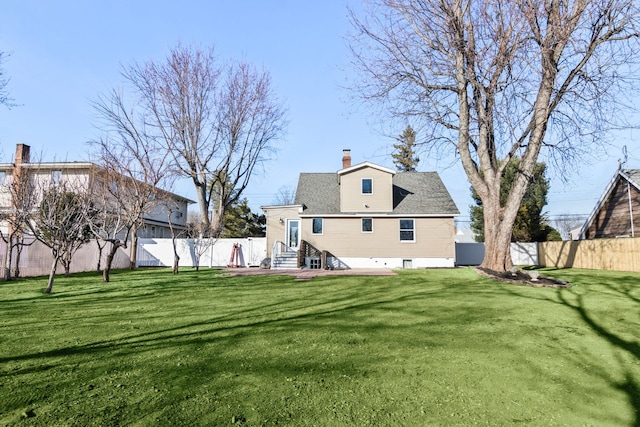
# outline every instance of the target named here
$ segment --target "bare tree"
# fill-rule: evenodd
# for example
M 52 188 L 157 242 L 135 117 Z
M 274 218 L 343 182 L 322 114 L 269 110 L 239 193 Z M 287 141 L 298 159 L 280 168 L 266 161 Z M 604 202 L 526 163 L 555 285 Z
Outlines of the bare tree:
M 31 221 L 33 216 L 33 212 L 37 205 L 37 200 L 35 188 L 28 171 L 24 170 L 21 164 L 17 163 L 14 167 L 13 173 L 11 177 L 7 177 L 3 185 L 2 192 L 8 195 L 10 201 L 8 209 L 0 212 L 0 219 L 7 224 L 7 233 L 0 232 L 0 236 L 6 244 L 4 275 L 4 280 L 10 280 L 13 273 L 13 277 L 19 277 L 20 273 L 19 267 L 21 251 L 25 245 L 25 234 Z M 12 274 L 12 265 L 15 266 Z
M 218 235 L 214 236 L 214 230 L 211 230 L 210 224 L 207 228 L 207 223 L 201 220 L 198 213 L 193 213 L 187 226 L 188 228 L 188 235 L 193 239 L 194 249 L 193 255 L 196 271 L 199 271 L 202 256 L 216 243 Z
M 179 273 L 179 263 L 180 257 L 178 253 L 177 239 L 186 237 L 187 233 L 187 230 L 183 228 L 176 228 L 173 219 L 174 214 L 179 213 L 181 216 L 181 212 L 179 207 L 173 198 L 169 197 L 164 197 L 161 204 L 166 211 L 167 218 L 167 222 L 169 226 L 172 242 L 172 246 L 174 255 L 174 259 L 172 268 L 172 272 L 174 275 Z
M 587 215 L 577 214 L 562 214 L 554 217 L 552 221 L 553 227 L 558 230 L 563 240 L 572 240 L 577 239 L 577 234 L 579 234 L 580 229 L 584 224 L 588 217 Z M 571 232 L 575 232 L 576 230 L 578 231 L 574 234 Z
M 113 257 L 119 247 L 126 247 L 131 238 L 130 257 L 130 268 L 135 268 L 137 253 L 137 230 L 142 224 L 145 214 L 152 211 L 159 204 L 161 188 L 171 180 L 171 175 L 168 171 L 168 153 L 158 142 L 155 135 L 148 131 L 147 122 L 148 118 L 144 111 L 138 112 L 134 106 L 130 107 L 121 92 L 114 89 L 93 103 L 103 134 L 101 138 L 92 142 L 101 171 L 95 175 L 97 179 L 92 185 L 94 195 L 102 220 L 93 230 L 95 236 L 112 244 L 103 275 L 104 282 L 109 282 L 109 271 Z
M 123 72 L 124 77 L 135 88 L 140 104 L 149 115 L 148 122 L 172 157 L 175 169 L 182 175 L 191 179 L 196 189 L 200 211 L 200 217 L 204 223 L 203 230 L 211 230 L 215 233 L 220 227 L 225 208 L 237 200 L 247 186 L 254 171 L 262 162 L 273 148 L 272 143 L 282 136 L 285 123 L 285 110 L 273 93 L 269 74 L 242 62 L 233 62 L 228 65 L 219 65 L 212 49 L 204 50 L 176 46 L 164 63 L 133 64 Z M 215 187 L 223 189 L 215 207 L 211 206 Z M 209 216 L 210 208 L 214 208 L 215 216 L 212 222 Z
M 392 117 L 420 122 L 422 136 L 436 152 L 447 152 L 459 157 L 470 183 L 479 195 L 485 210 L 485 256 L 482 267 L 501 272 L 511 267 L 509 243 L 516 215 L 539 155 L 543 151 L 565 165 L 603 138 L 606 130 L 625 125 L 623 116 L 616 111 L 625 106 L 623 97 L 632 83 L 638 48 L 638 9 L 632 0 L 517 0 L 506 2 L 499 0 L 476 1 L 468 0 L 372 0 L 365 19 L 352 15 L 351 50 L 362 79 L 354 83 L 355 91 L 365 100 L 379 106 Z M 513 156 L 521 157 L 520 167 L 507 198 L 500 202 L 500 178 Z
M 294 204 L 295 200 L 296 190 L 293 186 L 281 186 L 274 197 L 273 202 L 276 205 L 280 205 L 282 206 Z
M 0 52 L 0 105 L 4 105 L 9 108 L 15 105 L 13 98 L 11 98 L 7 89 L 8 84 L 10 79 L 7 77 L 2 67 L 1 66 L 7 56 L 6 52 Z
M 102 274 L 104 282 L 109 282 L 111 266 L 115 256 L 119 248 L 130 249 L 130 264 L 136 265 L 135 255 L 137 244 L 137 230 L 142 224 L 145 213 L 149 212 L 158 205 L 156 198 L 159 190 L 155 187 L 123 174 L 124 170 L 111 167 L 100 169 L 94 173 L 91 187 L 91 215 L 93 220 L 89 222 L 93 236 L 110 244 Z
M 79 247 L 90 241 L 91 237 L 85 213 L 89 206 L 87 195 L 79 191 L 70 189 L 66 184 L 57 184 L 44 189 L 41 193 L 42 197 L 40 204 L 34 215 L 33 221 L 29 225 L 34 235 L 38 240 L 51 249 L 53 260 L 46 290 L 46 294 L 51 292 L 58 263 L 63 264 L 65 276 L 69 276 L 72 258 Z

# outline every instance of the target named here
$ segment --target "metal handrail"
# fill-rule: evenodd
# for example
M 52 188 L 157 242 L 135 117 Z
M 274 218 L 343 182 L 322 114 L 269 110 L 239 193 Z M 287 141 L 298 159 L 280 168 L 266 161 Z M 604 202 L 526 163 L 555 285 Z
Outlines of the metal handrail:
M 273 245 L 271 255 L 271 266 L 273 267 L 274 262 L 276 257 L 283 253 L 284 252 L 297 252 L 296 250 L 288 246 L 283 242 L 278 240 L 276 240 Z

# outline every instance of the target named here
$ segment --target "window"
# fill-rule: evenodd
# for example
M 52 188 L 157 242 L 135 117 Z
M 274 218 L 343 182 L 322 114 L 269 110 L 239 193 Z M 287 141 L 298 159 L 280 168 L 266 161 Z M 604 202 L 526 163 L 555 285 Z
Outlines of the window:
M 369 233 L 373 232 L 373 229 L 372 218 L 362 218 L 361 223 L 361 231 L 364 233 Z
M 415 241 L 414 220 L 412 219 L 399 219 L 400 231 L 400 241 L 406 241 L 408 242 Z
M 56 185 L 60 183 L 62 172 L 61 170 L 52 170 L 51 173 L 51 181 L 53 185 Z
M 5 184 L 6 182 L 7 175 L 6 171 L 0 171 L 0 184 Z
M 315 234 L 322 234 L 323 232 L 323 219 L 321 218 L 313 218 L 312 223 L 312 233 Z
M 362 194 L 372 194 L 372 179 L 370 178 L 363 178 L 362 181 Z

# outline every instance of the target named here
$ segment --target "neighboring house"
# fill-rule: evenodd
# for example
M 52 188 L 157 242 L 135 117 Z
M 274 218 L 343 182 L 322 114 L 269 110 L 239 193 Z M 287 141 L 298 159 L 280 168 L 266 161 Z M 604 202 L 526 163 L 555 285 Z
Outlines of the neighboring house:
M 22 144 L 17 144 L 14 163 L 0 164 L 0 210 L 8 210 L 12 205 L 11 194 L 9 188 L 12 179 L 19 170 L 28 173 L 30 181 L 38 191 L 47 186 L 62 183 L 71 183 L 73 187 L 81 190 L 89 188 L 103 169 L 94 163 L 86 162 L 66 162 L 30 163 L 30 146 Z M 168 219 L 168 210 L 164 205 L 160 205 L 144 216 L 143 225 L 138 231 L 138 237 L 171 237 Z M 171 220 L 174 230 L 181 232 L 186 230 L 187 205 L 194 202 L 186 198 L 163 190 L 162 195 L 172 202 L 172 215 Z M 0 221 L 0 229 L 3 233 L 7 232 L 8 225 Z
M 620 168 L 609 183 L 597 204 L 580 231 L 580 239 L 614 238 L 623 237 L 634 237 L 640 234 L 640 169 L 624 169 Z
M 447 190 L 436 172 L 396 172 L 381 166 L 366 162 L 351 166 L 350 150 L 344 150 L 343 168 L 335 173 L 300 173 L 294 205 L 281 206 L 263 206 L 267 219 L 267 247 L 273 268 L 295 268 L 303 266 L 310 268 L 402 268 L 453 267 L 455 263 L 455 234 L 454 217 L 460 213 Z

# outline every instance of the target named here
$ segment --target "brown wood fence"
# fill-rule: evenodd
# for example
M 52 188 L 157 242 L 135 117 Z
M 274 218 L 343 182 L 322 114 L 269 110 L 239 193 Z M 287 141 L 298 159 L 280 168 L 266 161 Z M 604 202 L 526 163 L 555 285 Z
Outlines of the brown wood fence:
M 539 265 L 546 267 L 571 268 L 580 268 L 610 270 L 640 272 L 640 238 L 619 238 L 617 239 L 603 239 L 538 243 L 538 249 Z

